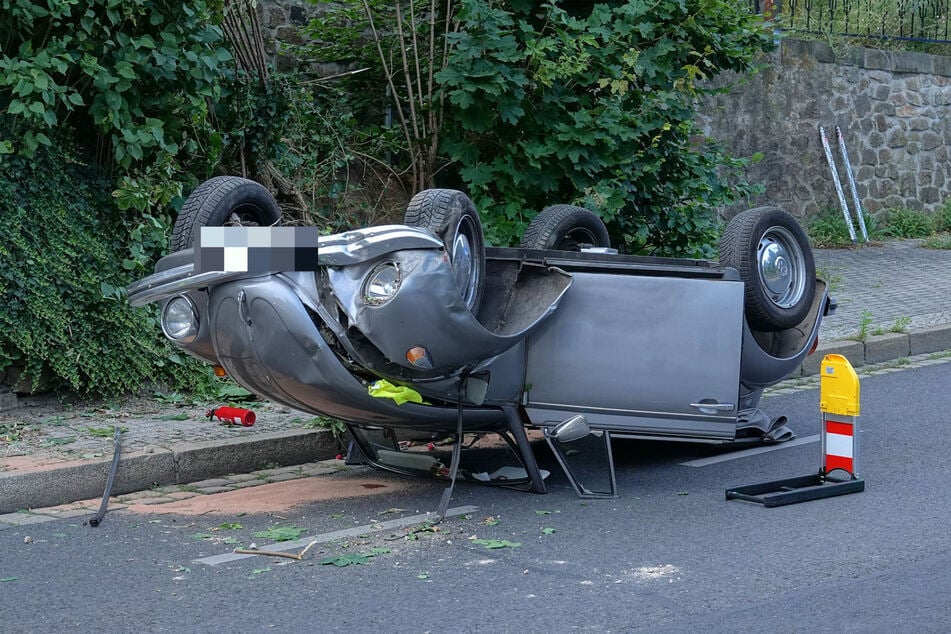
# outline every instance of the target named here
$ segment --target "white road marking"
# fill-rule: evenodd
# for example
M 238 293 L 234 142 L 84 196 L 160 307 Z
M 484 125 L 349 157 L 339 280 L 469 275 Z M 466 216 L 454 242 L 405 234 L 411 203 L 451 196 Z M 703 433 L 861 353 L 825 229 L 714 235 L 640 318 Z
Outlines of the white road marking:
M 436 518 L 436 513 L 426 513 L 382 522 L 359 526 L 323 534 L 260 547 L 260 550 L 280 552 L 299 550 L 314 542 L 323 543 L 400 528 L 416 524 L 422 524 Z M 195 564 L 204 564 L 212 566 L 247 558 L 257 557 L 260 555 L 231 553 L 227 553 L 194 560 Z M 448 509 L 445 516 L 449 517 L 473 513 L 479 510 L 477 506 L 468 505 Z
M 816 434 L 769 446 L 765 446 L 753 448 L 686 462 L 680 463 L 682 466 L 697 467 L 701 467 L 769 452 L 792 447 L 818 442 L 821 440 L 820 434 Z

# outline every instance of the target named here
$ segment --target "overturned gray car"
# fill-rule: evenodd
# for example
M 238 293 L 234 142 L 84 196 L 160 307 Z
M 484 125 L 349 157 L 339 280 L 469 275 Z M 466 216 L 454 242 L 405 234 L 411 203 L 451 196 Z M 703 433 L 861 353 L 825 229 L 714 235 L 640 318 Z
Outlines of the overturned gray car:
M 225 372 L 250 391 L 300 410 L 343 420 L 352 436 L 348 460 L 394 471 L 508 486 L 544 494 L 547 472 L 540 468 L 534 451 L 544 439 L 577 492 L 586 497 L 615 495 L 611 437 L 706 442 L 777 442 L 792 437 L 782 418 L 771 418 L 757 408 L 763 388 L 787 378 L 816 346 L 821 318 L 835 310 L 825 283 L 817 278 L 807 236 L 793 217 L 775 206 L 752 209 L 735 216 L 720 239 L 720 262 L 622 255 L 609 248 L 607 231 L 596 214 L 579 206 L 557 205 L 544 210 L 529 226 L 519 248 L 486 248 L 477 210 L 463 192 L 441 189 L 421 191 L 409 204 L 403 224 L 373 227 L 317 238 L 316 259 L 306 270 L 206 271 L 195 265 L 201 229 L 213 226 L 278 225 L 281 215 L 271 195 L 257 183 L 236 177 L 216 177 L 200 185 L 187 200 L 173 229 L 172 252 L 157 263 L 155 273 L 128 287 L 132 305 L 161 302 L 163 332 L 176 346 Z

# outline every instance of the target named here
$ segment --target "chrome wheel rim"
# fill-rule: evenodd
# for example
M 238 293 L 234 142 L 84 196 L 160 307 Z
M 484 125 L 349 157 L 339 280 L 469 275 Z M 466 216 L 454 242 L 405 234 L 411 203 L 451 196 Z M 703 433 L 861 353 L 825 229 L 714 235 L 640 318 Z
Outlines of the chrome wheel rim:
M 804 296 L 806 284 L 804 273 L 806 269 L 803 252 L 796 238 L 785 228 L 775 225 L 765 231 L 759 242 L 757 250 L 757 272 L 765 294 L 769 301 L 779 308 L 788 309 L 798 304 Z
M 472 246 L 474 230 L 471 219 L 463 217 L 458 226 L 452 243 L 451 262 L 453 274 L 461 295 L 467 307 L 472 308 L 481 281 L 479 277 L 479 256 L 473 252 Z

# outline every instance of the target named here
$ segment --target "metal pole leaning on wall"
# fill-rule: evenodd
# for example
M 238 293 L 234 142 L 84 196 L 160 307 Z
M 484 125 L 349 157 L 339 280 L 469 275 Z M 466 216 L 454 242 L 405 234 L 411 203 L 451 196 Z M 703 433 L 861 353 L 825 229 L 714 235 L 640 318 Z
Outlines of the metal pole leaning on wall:
M 822 413 L 821 446 L 822 455 L 818 473 L 809 475 L 732 488 L 726 491 L 726 500 L 736 499 L 760 503 L 768 508 L 864 491 L 864 481 L 858 478 L 858 438 L 855 418 L 859 415 L 860 386 L 856 373 L 846 358 L 842 355 L 828 354 L 822 361 L 820 383 L 820 409 Z M 831 473 L 845 472 L 847 477 L 843 479 L 829 477 Z
M 833 181 L 852 243 L 857 245 L 857 240 L 854 226 L 851 219 L 850 214 L 844 193 L 834 160 L 833 154 L 826 134 L 823 127 L 819 125 L 819 130 L 822 144 L 831 173 Z
M 845 166 L 847 177 L 849 183 L 858 222 L 863 239 L 867 243 L 869 239 L 864 219 L 863 209 L 858 195 L 857 188 L 847 150 L 844 137 L 839 126 L 836 126 L 835 131 L 841 155 Z

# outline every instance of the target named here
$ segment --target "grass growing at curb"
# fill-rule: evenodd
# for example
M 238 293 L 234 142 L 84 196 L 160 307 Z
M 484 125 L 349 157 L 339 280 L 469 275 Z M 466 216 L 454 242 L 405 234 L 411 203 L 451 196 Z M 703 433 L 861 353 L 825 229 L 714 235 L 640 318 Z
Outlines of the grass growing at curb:
M 941 233 L 928 237 L 921 245 L 926 248 L 935 249 L 947 250 L 951 249 L 951 233 Z
M 876 336 L 891 333 L 907 333 L 907 329 L 912 319 L 907 316 L 901 316 L 896 318 L 891 325 L 887 327 L 883 326 L 873 327 L 873 314 L 868 310 L 863 310 L 861 316 L 857 334 L 855 340 L 865 342 L 871 336 Z
M 875 335 L 881 335 L 889 333 L 907 333 L 907 328 L 912 318 L 904 316 L 896 318 L 891 327 L 880 327 L 873 329 L 872 334 Z
M 869 310 L 863 310 L 861 316 L 857 338 L 858 341 L 865 342 L 871 333 L 872 315 Z

